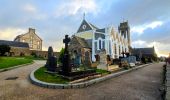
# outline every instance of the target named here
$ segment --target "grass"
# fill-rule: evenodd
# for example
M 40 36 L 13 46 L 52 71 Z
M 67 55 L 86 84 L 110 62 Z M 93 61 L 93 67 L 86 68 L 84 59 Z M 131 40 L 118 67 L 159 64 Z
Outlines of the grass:
M 0 69 L 7 68 L 19 65 L 33 62 L 33 61 L 34 60 L 23 57 L 0 57 Z
M 34 74 L 35 76 L 38 80 L 50 83 L 64 84 L 66 84 L 70 81 L 66 79 L 65 79 L 60 76 L 56 74 L 50 74 L 45 72 L 46 70 L 46 68 L 44 67 L 42 67 L 38 69 Z
M 106 70 L 98 69 L 96 69 L 96 72 L 102 74 L 110 74 L 110 72 Z

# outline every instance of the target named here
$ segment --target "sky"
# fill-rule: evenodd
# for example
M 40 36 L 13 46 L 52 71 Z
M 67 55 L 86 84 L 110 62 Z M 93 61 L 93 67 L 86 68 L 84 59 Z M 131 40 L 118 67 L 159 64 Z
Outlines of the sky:
M 114 26 L 116 30 L 121 21 L 128 21 L 130 26 L 132 47 L 134 48 L 145 47 L 152 47 L 154 46 L 158 56 L 167 56 L 170 51 L 170 14 L 170 0 L 0 0 L 0 40 L 12 40 L 18 35 L 28 32 L 28 28 L 35 28 L 38 35 L 42 38 L 43 42 L 43 50 L 47 50 L 48 47 L 51 46 L 53 47 L 54 51 L 59 51 L 63 46 L 62 40 L 66 34 L 71 35 L 75 34 L 78 29 L 83 19 L 83 14 L 85 13 L 85 17 L 87 21 L 91 23 L 100 28 L 102 28 L 110 26 Z

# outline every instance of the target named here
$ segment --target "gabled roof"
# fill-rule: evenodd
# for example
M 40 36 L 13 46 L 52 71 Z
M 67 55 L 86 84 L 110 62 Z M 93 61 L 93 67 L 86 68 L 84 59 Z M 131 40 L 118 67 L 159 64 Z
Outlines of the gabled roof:
M 154 47 L 152 48 L 134 48 L 132 51 L 133 54 L 141 54 L 139 53 L 144 54 L 154 54 L 155 52 Z
M 80 32 L 91 30 L 96 29 L 98 29 L 96 26 L 90 23 L 89 23 L 84 19 L 81 24 L 79 28 L 78 29 L 77 33 Z M 83 30 L 83 28 L 84 24 L 85 26 Z
M 25 48 L 29 48 L 29 47 L 28 43 L 20 42 L 12 41 L 0 40 L 0 45 L 8 45 L 14 47 L 20 47 Z
M 90 48 L 86 40 L 83 38 L 73 35 L 72 40 L 73 38 L 76 39 L 79 44 L 84 48 Z
M 19 38 L 23 37 L 25 35 L 30 33 L 30 30 L 32 30 L 32 28 L 29 28 L 29 31 L 27 33 L 16 36 L 16 39 L 15 37 L 14 41 Z M 34 33 L 42 42 L 42 39 L 35 33 L 35 29 L 34 28 Z

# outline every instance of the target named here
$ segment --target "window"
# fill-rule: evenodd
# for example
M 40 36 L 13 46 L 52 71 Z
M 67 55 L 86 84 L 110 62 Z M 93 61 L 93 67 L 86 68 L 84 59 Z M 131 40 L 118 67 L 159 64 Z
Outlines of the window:
M 102 47 L 101 44 L 101 40 L 99 40 L 99 49 L 103 48 Z
M 115 54 L 117 54 L 117 50 L 116 45 L 115 43 Z

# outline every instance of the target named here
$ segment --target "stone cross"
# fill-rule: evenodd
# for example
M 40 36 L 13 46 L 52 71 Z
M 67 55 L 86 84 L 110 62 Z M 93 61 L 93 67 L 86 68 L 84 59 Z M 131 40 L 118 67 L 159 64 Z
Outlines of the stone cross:
M 69 39 L 68 35 L 65 35 L 65 39 L 63 39 L 63 43 L 65 43 L 65 47 L 63 59 L 62 64 L 63 65 L 62 68 L 62 74 L 68 76 L 71 71 L 70 57 L 68 50 L 68 45 L 70 41 L 70 37 Z
M 68 44 L 70 41 L 70 37 L 69 39 L 68 35 L 65 35 L 65 39 L 63 39 L 63 43 L 65 43 L 65 52 L 68 52 Z

